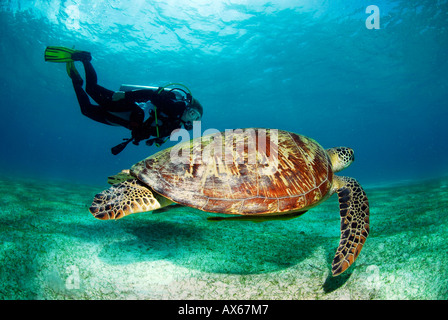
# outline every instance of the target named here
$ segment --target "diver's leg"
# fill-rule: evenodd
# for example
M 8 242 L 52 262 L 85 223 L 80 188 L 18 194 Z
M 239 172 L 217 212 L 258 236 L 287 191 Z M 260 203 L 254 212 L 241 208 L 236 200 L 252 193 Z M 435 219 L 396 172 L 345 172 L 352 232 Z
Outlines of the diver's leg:
M 109 90 L 97 84 L 97 75 L 90 61 L 82 61 L 84 65 L 86 76 L 86 91 L 91 98 L 100 105 L 104 107 L 111 112 L 130 112 L 130 117 L 129 121 L 134 122 L 141 123 L 143 122 L 144 114 L 141 108 L 136 105 L 135 103 L 124 100 L 113 101 L 112 98 L 114 91 Z
M 109 111 L 114 112 L 129 112 L 138 114 L 138 120 L 140 117 L 141 109 L 135 103 L 122 100 L 117 101 L 113 101 L 112 97 L 115 92 L 101 86 L 97 84 L 97 75 L 90 61 L 82 61 L 84 65 L 86 77 L 86 91 L 89 96 L 96 102 L 100 105 L 104 107 Z M 142 118 L 143 121 L 143 115 Z
M 101 105 L 107 106 L 113 102 L 112 97 L 115 91 L 109 90 L 97 84 L 97 74 L 90 61 L 84 60 L 82 62 L 84 66 L 86 77 L 86 91 L 91 98 L 96 102 Z
M 85 51 L 79 51 L 81 52 L 76 52 L 72 54 L 72 58 L 74 61 L 78 61 L 82 62 L 85 70 L 86 80 L 86 91 L 90 96 L 91 94 L 96 95 L 98 90 L 97 85 L 98 87 L 97 80 L 97 76 L 96 72 L 91 63 L 92 58 L 90 53 Z M 96 102 L 96 100 L 93 96 L 92 99 L 93 97 Z
M 91 63 L 92 58 L 90 53 L 86 51 L 80 51 L 72 54 L 72 59 L 75 61 L 79 61 L 83 63 L 85 71 L 86 79 L 86 91 L 89 96 L 97 103 L 102 106 L 106 106 L 112 102 L 112 98 L 114 91 L 109 90 L 97 84 L 98 80 L 96 72 Z
M 125 100 L 113 101 L 112 97 L 114 93 L 114 91 L 109 90 L 97 84 L 97 75 L 95 70 L 89 59 L 83 59 L 82 62 L 84 66 L 86 77 L 86 92 L 92 99 L 100 105 L 101 109 L 105 114 L 104 119 L 112 120 L 115 123 L 132 130 L 139 127 L 143 123 L 144 115 L 143 110 L 134 103 Z M 121 116 L 111 114 L 111 112 L 116 113 L 121 113 Z
M 82 114 L 95 121 L 106 124 L 111 125 L 107 120 L 107 113 L 103 107 L 92 105 L 87 94 L 82 87 L 82 78 L 80 83 L 79 80 L 73 80 L 73 85 L 80 107 Z

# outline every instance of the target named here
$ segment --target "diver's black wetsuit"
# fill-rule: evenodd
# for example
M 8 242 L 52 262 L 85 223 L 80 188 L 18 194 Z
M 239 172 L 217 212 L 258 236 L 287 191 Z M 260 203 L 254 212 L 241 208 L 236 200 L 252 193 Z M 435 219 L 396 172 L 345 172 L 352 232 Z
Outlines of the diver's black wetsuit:
M 86 79 L 86 92 L 82 87 L 82 80 L 80 77 L 72 76 L 73 84 L 81 110 L 82 114 L 98 122 L 110 125 L 118 125 L 132 130 L 132 134 L 135 144 L 142 140 L 147 139 L 151 136 L 162 138 L 169 136 L 173 130 L 181 127 L 182 123 L 181 118 L 187 107 L 184 101 L 177 100 L 174 93 L 162 91 L 160 94 L 155 90 L 148 89 L 125 92 L 125 98 L 114 102 L 112 98 L 114 91 L 109 90 L 97 84 L 97 75 L 90 61 L 82 61 L 85 69 Z M 157 108 L 157 125 L 155 122 L 155 114 L 154 110 L 150 110 L 149 117 L 144 123 L 144 111 L 136 104 L 139 102 L 146 102 L 149 101 Z M 98 105 L 91 104 L 89 97 L 90 96 Z

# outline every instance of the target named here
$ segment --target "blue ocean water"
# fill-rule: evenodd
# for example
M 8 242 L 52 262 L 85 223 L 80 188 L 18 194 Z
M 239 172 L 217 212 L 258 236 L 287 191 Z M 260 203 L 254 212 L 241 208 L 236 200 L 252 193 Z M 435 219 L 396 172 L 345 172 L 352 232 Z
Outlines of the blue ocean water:
M 252 127 L 280 128 L 310 136 L 326 147 L 345 145 L 356 149 L 356 162 L 345 172 L 365 185 L 432 178 L 447 174 L 448 107 L 448 62 L 447 1 L 420 0 L 412 1 L 341 1 L 212 0 L 116 1 L 34 1 L 8 0 L 0 3 L 0 73 L 1 102 L 0 133 L 2 144 L 1 170 L 8 175 L 29 175 L 103 185 L 106 177 L 159 150 L 155 147 L 130 145 L 122 154 L 113 157 L 109 149 L 131 135 L 124 128 L 104 126 L 81 115 L 71 84 L 63 64 L 44 63 L 43 54 L 46 45 L 59 45 L 90 51 L 101 85 L 117 91 L 121 83 L 161 86 L 174 81 L 187 85 L 205 109 L 201 130 Z M 377 21 L 368 20 L 374 11 L 365 11 L 372 4 L 380 10 Z M 366 27 L 368 23 L 379 23 L 379 29 Z

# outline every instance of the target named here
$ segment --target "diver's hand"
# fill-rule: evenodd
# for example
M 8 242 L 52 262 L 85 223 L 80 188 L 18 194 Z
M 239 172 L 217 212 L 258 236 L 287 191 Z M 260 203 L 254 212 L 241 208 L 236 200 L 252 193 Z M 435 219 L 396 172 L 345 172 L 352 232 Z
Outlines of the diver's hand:
M 112 101 L 116 101 L 121 100 L 125 98 L 125 92 L 123 91 L 118 91 L 114 92 L 114 93 L 112 97 Z

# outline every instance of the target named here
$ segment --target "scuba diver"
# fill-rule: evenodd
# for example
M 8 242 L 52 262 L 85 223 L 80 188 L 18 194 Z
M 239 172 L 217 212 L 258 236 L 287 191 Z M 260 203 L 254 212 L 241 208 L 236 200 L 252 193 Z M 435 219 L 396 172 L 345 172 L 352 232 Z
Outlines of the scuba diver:
M 136 145 L 141 141 L 147 139 L 146 144 L 159 146 L 166 141 L 173 130 L 179 129 L 183 125 L 185 129 L 191 130 L 193 122 L 202 120 L 203 108 L 197 99 L 193 98 L 189 89 L 182 85 L 186 90 L 178 87 L 170 88 L 173 84 L 162 87 L 153 87 L 122 85 L 119 91 L 111 91 L 97 84 L 97 75 L 91 63 L 92 58 L 90 52 L 71 49 L 63 47 L 48 46 L 45 51 L 45 61 L 66 63 L 67 72 L 71 79 L 81 110 L 82 114 L 95 121 L 109 125 L 124 127 L 131 130 L 133 136 L 111 149 L 114 155 L 119 153 L 131 142 Z M 82 89 L 83 80 L 74 65 L 74 61 L 80 61 L 84 65 L 86 80 L 86 90 Z M 89 96 L 98 104 L 94 105 L 90 101 Z

